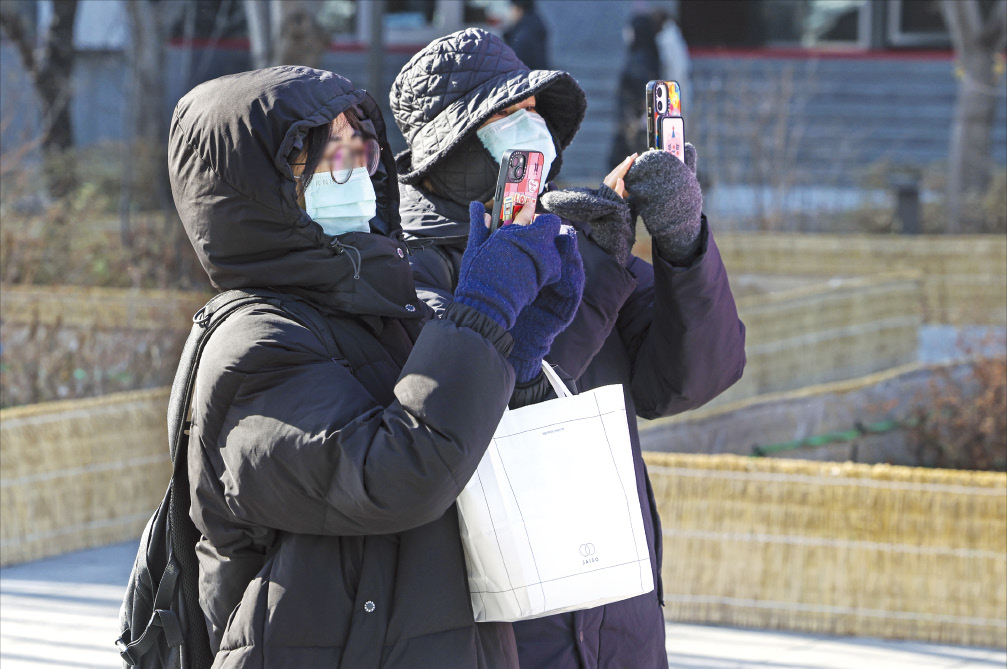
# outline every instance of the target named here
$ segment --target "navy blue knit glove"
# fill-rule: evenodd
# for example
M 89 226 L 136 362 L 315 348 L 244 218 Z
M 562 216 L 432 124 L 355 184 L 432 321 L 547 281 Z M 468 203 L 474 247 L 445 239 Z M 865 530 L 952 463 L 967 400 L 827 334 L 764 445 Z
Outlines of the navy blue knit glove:
M 525 384 L 535 379 L 541 371 L 542 360 L 547 355 L 556 336 L 568 327 L 572 321 L 580 304 L 585 281 L 584 265 L 578 249 L 576 232 L 572 227 L 563 225 L 555 241 L 562 263 L 561 275 L 558 281 L 544 287 L 535 300 L 521 311 L 511 332 L 515 344 L 509 358 L 515 371 L 518 384 Z
M 470 231 L 467 248 L 463 256 L 454 301 L 467 305 L 490 317 L 507 330 L 512 330 L 519 313 L 533 302 L 543 287 L 558 280 L 561 275 L 561 258 L 555 241 L 560 231 L 560 219 L 554 215 L 541 215 L 530 225 L 506 225 L 491 235 L 485 224 L 485 208 L 480 202 L 470 204 Z

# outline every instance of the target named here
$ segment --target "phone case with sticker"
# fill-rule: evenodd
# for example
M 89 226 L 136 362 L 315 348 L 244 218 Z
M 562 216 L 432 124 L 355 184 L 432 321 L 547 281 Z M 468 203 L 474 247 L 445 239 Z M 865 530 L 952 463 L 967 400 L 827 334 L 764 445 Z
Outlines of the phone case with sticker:
M 525 206 L 535 207 L 543 179 L 544 156 L 541 152 L 530 150 L 510 149 L 504 153 L 501 161 L 491 220 L 491 231 L 495 231 L 499 226 L 512 224 L 519 211 Z
M 648 148 L 670 151 L 684 162 L 684 121 L 682 117 L 680 86 L 676 81 L 649 81 L 646 88 L 648 135 Z

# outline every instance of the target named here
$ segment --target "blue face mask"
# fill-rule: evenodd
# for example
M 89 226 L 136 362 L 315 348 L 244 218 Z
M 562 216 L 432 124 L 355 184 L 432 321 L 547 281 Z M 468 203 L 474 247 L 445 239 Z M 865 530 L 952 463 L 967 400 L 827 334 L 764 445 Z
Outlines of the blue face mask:
M 305 209 L 310 217 L 321 225 L 326 234 L 334 236 L 350 232 L 370 232 L 369 220 L 376 215 L 376 196 L 367 168 L 359 167 L 352 170 L 348 178 L 345 170 L 336 173 L 337 179 L 345 183 L 337 183 L 328 172 L 316 173 L 305 190 Z
M 477 136 L 494 159 L 498 162 L 502 160 L 504 152 L 510 149 L 536 150 L 542 153 L 544 158 L 542 185 L 539 192 L 544 190 L 551 167 L 556 158 L 555 144 L 544 119 L 536 113 L 521 109 L 505 117 L 477 130 Z

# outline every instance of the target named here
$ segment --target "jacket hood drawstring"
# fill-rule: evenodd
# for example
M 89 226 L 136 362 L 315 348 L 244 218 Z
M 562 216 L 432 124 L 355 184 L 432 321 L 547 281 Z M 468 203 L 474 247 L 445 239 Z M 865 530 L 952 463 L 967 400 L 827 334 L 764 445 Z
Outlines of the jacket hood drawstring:
M 331 245 L 337 255 L 341 255 L 346 251 L 353 251 L 347 254 L 354 269 L 353 280 L 360 280 L 360 273 L 362 265 L 362 255 L 358 248 L 345 242 L 341 242 L 337 239 L 333 239 Z

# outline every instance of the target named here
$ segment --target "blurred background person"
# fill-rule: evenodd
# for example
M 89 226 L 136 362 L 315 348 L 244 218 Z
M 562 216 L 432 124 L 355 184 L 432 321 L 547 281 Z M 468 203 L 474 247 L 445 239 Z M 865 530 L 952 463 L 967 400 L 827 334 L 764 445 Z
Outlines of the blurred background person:
M 535 0 L 511 0 L 510 6 L 511 16 L 511 25 L 503 34 L 504 40 L 515 52 L 519 58 L 523 62 L 532 70 L 544 70 L 549 69 L 548 49 L 548 30 L 545 24 L 535 9 Z
M 677 20 L 676 12 L 670 12 L 660 8 L 654 11 L 654 23 L 661 28 L 656 38 L 661 63 L 662 79 L 677 81 L 681 87 L 681 97 L 683 108 L 683 113 L 691 113 L 692 109 L 691 104 L 692 90 L 691 79 L 691 63 L 687 45 Z
M 657 41 L 659 26 L 651 14 L 637 14 L 631 18 L 623 33 L 628 50 L 619 79 L 615 113 L 616 125 L 608 161 L 609 165 L 616 165 L 628 155 L 646 150 L 647 146 L 645 89 L 648 82 L 662 77 L 662 63 Z

